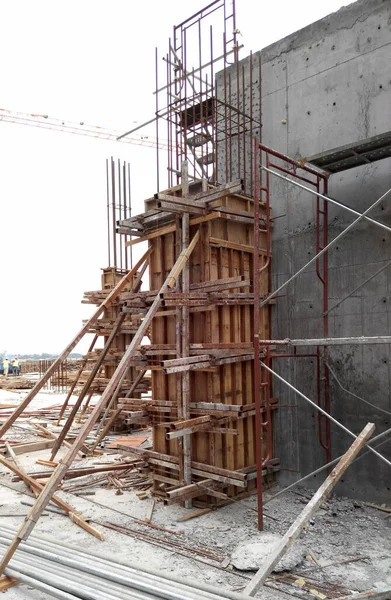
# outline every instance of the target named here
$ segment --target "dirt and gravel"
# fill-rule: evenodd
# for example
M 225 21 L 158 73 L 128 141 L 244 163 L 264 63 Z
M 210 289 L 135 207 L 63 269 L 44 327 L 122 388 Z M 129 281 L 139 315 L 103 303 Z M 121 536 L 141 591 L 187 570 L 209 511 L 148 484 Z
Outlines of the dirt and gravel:
M 88 549 L 116 557 L 178 575 L 189 581 L 204 581 L 225 589 L 241 591 L 254 572 L 243 569 L 254 566 L 262 559 L 254 544 L 265 546 L 265 540 L 270 534 L 283 535 L 314 493 L 304 488 L 297 488 L 269 502 L 265 508 L 265 531 L 257 531 L 256 497 L 251 497 L 184 522 L 177 520 L 190 512 L 178 505 L 166 506 L 156 501 L 151 524 L 170 531 L 161 531 L 135 521 L 144 521 L 150 500 L 139 500 L 135 490 L 124 491 L 122 495 L 117 495 L 115 488 L 90 488 L 95 494 L 83 497 L 59 491 L 60 496 L 84 515 L 97 528 L 104 533 L 105 541 L 101 542 L 76 526 L 66 516 L 46 511 L 36 526 L 36 532 Z M 287 561 L 286 570 L 274 573 L 258 596 L 270 600 L 281 600 L 293 596 L 304 598 L 335 598 L 342 595 L 391 585 L 391 514 L 350 499 L 333 496 L 325 502 L 294 545 L 294 559 Z M 0 525 L 17 528 L 29 508 L 22 501 L 29 501 L 28 491 L 22 482 L 17 482 L 5 468 L 0 468 Z M 7 600 L 47 600 L 50 596 L 24 586 L 17 586 L 7 591 Z M 36 459 L 49 459 L 49 450 L 20 455 L 18 459 L 27 472 L 40 471 L 44 468 L 36 463 Z M 12 428 L 6 436 L 21 441 L 30 441 L 37 438 L 25 430 Z M 62 402 L 59 396 L 40 394 L 35 405 L 45 406 Z M 112 454 L 77 461 L 81 465 L 115 461 L 116 456 Z M 21 394 L 7 394 L 8 401 L 19 403 Z M 127 535 L 114 530 L 113 526 L 127 527 Z M 275 487 L 266 493 L 266 498 L 275 494 L 280 488 Z M 4 392 L 0 395 L 0 402 L 5 401 Z

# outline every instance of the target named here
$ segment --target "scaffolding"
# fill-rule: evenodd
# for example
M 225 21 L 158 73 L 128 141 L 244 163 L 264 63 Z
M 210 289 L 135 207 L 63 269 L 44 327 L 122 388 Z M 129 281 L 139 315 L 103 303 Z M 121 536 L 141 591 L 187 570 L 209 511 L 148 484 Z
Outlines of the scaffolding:
M 154 483 L 154 492 L 168 504 L 201 502 L 203 506 L 218 505 L 234 501 L 257 488 L 259 530 L 263 528 L 263 482 L 273 478 L 279 467 L 273 439 L 273 413 L 280 401 L 273 397 L 273 379 L 278 379 L 317 411 L 318 440 L 325 452 L 326 464 L 321 470 L 333 466 L 330 422 L 355 439 L 360 438 L 331 414 L 328 348 L 332 345 L 390 343 L 390 336 L 329 338 L 328 251 L 363 219 L 389 232 L 391 228 L 368 215 L 391 194 L 390 189 L 362 213 L 328 196 L 328 173 L 307 162 L 297 161 L 261 143 L 261 65 L 250 56 L 250 100 L 247 111 L 244 65 L 239 66 L 235 6 L 228 12 L 225 0 L 217 0 L 176 27 L 166 55 L 167 83 L 161 88 L 156 74 L 156 136 L 164 118 L 168 137 L 168 189 L 159 191 L 160 158 L 157 159 L 157 193 L 145 201 L 145 213 L 131 217 L 129 204 L 120 203 L 117 213 L 114 190 L 108 202 L 108 244 L 115 266 L 102 290 L 86 294 L 86 301 L 97 305 L 97 310 L 0 430 L 4 434 L 85 333 L 105 334 L 104 347 L 54 447 L 53 459 L 80 408 L 85 420 L 78 438 L 57 467 L 14 539 L 0 566 L 1 573 L 21 541 L 27 539 L 81 447 L 93 451 L 121 414 L 126 427 L 153 424 L 153 450 L 139 450 L 119 445 L 121 452 L 139 455 L 141 469 L 149 469 Z M 316 200 L 315 255 L 274 291 L 271 286 L 273 180 L 274 176 L 312 195 Z M 271 307 L 284 289 L 310 266 L 315 266 L 313 282 L 321 287 L 321 337 L 313 339 L 273 339 L 271 328 Z M 273 363 L 281 359 L 315 359 L 316 402 L 279 374 Z M 328 237 L 328 203 L 333 203 L 355 215 L 355 220 L 330 241 Z M 222 48 L 214 58 L 212 27 L 209 23 L 209 55 L 207 62 L 203 62 L 204 31 L 208 18 L 223 14 Z M 92 409 L 88 406 L 90 389 L 102 365 L 116 364 L 97 403 Z M 132 267 L 125 251 L 141 242 L 148 242 L 148 252 Z M 129 197 L 130 184 L 126 182 L 127 168 L 118 164 L 118 183 L 124 199 Z M 375 441 L 390 434 L 389 429 L 365 444 L 367 450 L 391 467 L 391 462 L 372 445 Z M 222 61 L 223 98 L 215 95 L 215 68 Z M 151 372 L 151 395 L 143 394 L 142 385 L 147 372 Z M 189 40 L 193 34 L 196 38 L 197 67 L 189 67 L 194 49 Z M 149 290 L 141 290 L 141 280 L 148 267 L 150 281 Z M 253 104 L 254 88 L 259 95 L 256 118 Z M 115 181 L 115 164 L 110 162 L 111 181 Z M 112 342 L 122 335 L 122 348 Z M 162 95 L 166 97 L 165 107 L 159 106 Z M 253 81 L 253 73 L 259 71 L 259 80 Z M 118 248 L 116 235 L 124 237 Z

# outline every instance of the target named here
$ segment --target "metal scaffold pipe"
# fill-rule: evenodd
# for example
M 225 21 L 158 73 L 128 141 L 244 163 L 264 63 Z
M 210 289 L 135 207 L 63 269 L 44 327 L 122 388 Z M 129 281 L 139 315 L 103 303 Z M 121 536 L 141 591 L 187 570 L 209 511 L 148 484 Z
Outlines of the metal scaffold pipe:
M 260 303 L 260 309 L 265 305 L 290 283 L 295 279 L 311 265 L 315 262 L 332 247 L 344 236 L 360 222 L 366 215 L 383 201 L 391 192 L 391 188 L 380 197 L 363 213 L 354 221 L 349 225 L 338 235 L 309 261 L 284 283 L 275 290 L 272 294 L 268 295 L 266 299 Z
M 391 232 L 391 227 L 375 219 L 368 217 L 352 208 L 328 196 L 314 190 L 298 182 L 280 174 L 273 170 L 263 166 L 261 168 L 266 171 L 274 175 L 279 178 L 284 180 L 310 193 L 331 203 L 336 205 L 357 216 L 363 216 L 364 219 L 384 229 L 389 232 Z
M 305 476 L 294 482 L 282 490 L 278 492 L 271 497 L 264 500 L 264 505 L 265 505 L 286 492 L 298 485 L 335 465 L 342 457 L 344 455 L 340 455 L 340 456 L 333 460 L 327 463 L 321 467 L 309 473 Z M 391 435 L 391 428 L 372 438 L 371 441 L 372 444 L 382 438 Z M 371 453 L 368 449 L 366 452 L 364 452 L 354 460 L 352 464 L 360 460 Z M 379 443 L 376 447 L 377 448 L 390 441 L 387 439 Z
M 50 596 L 58 600 L 80 600 L 77 596 L 62 591 L 57 589 L 52 586 L 34 578 L 30 576 L 21 573 L 12 568 L 8 567 L 5 570 L 6 576 L 16 579 L 22 583 L 46 593 Z
M 331 415 L 324 410 L 299 390 L 270 368 L 261 361 L 261 366 L 272 374 L 301 397 L 311 404 L 313 407 L 334 423 L 338 427 L 344 431 L 349 435 L 354 438 L 358 437 L 351 431 Z M 385 457 L 370 446 L 366 443 L 366 447 L 374 454 L 389 466 L 391 467 L 391 462 Z
M 323 346 L 346 345 L 380 344 L 391 344 L 391 336 L 375 336 L 371 337 L 367 336 L 359 336 L 357 337 L 331 338 L 297 339 L 290 339 L 288 338 L 280 340 L 260 340 L 260 345 L 278 345 L 301 346 Z

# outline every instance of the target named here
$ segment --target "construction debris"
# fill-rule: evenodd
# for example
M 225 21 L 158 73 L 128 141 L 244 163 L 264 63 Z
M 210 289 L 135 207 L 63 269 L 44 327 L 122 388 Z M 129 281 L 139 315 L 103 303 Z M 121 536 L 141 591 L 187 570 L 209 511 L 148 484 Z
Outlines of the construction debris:
M 233 553 L 230 559 L 231 564 L 237 569 L 243 571 L 257 571 L 268 558 L 278 543 L 281 542 L 282 536 L 272 533 L 264 532 L 260 538 L 256 541 L 239 544 Z M 297 566 L 301 564 L 306 554 L 305 549 L 302 544 L 298 543 L 288 549 L 287 552 L 273 568 L 273 573 L 279 573 L 285 571 L 293 571 Z

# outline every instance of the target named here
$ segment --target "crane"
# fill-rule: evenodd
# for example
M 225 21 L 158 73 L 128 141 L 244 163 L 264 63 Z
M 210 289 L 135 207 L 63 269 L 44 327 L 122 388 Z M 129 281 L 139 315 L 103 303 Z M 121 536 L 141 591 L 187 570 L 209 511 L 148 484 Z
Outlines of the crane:
M 57 131 L 65 132 L 108 141 L 114 141 L 146 147 L 165 150 L 170 149 L 167 140 L 159 140 L 153 137 L 148 136 L 132 137 L 128 136 L 119 138 L 123 133 L 111 129 L 93 125 L 89 125 L 82 122 L 78 123 L 50 117 L 46 114 L 28 113 L 19 112 L 0 108 L 0 121 L 22 125 L 32 126 Z

